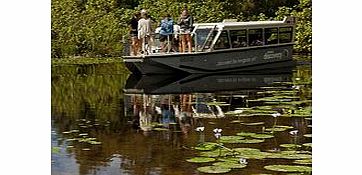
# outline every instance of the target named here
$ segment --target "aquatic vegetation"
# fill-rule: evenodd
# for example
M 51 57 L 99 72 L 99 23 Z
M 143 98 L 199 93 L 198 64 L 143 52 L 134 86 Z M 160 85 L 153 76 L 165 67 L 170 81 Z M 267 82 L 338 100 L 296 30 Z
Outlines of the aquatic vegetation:
M 188 162 L 197 163 L 201 163 L 212 162 L 216 160 L 215 158 L 205 157 L 196 157 L 192 158 L 185 160 Z
M 270 165 L 263 167 L 268 170 L 282 172 L 311 172 L 312 170 L 312 168 L 307 166 L 303 166 L 287 165 Z
M 253 135 L 256 135 L 256 133 L 246 132 L 238 132 L 240 133 L 235 134 L 239 136 L 250 137 Z
M 81 149 L 84 151 L 90 151 L 92 149 L 86 148 Z
M 257 134 L 250 136 L 250 137 L 258 139 L 262 139 L 273 138 L 274 136 L 275 135 L 265 134 Z
M 272 128 L 266 128 L 265 131 L 276 132 L 281 132 L 287 130 L 286 128 L 281 128 L 276 127 Z
M 245 138 L 241 136 L 221 136 L 220 138 L 220 142 L 225 143 L 243 143 L 241 142 L 240 141 Z
M 234 120 L 229 123 L 241 123 L 243 121 L 239 120 Z
M 247 159 L 262 159 L 266 158 L 266 157 L 268 153 L 264 152 L 262 152 L 258 149 L 250 148 L 236 148 L 232 150 L 236 151 L 238 153 L 237 157 L 241 157 Z
M 206 142 L 204 143 L 198 144 L 196 148 L 195 146 L 194 149 L 202 151 L 210 151 L 215 149 L 219 146 L 218 145 L 217 143 L 210 142 Z
M 213 157 L 213 158 L 217 157 L 221 157 L 230 156 L 236 155 L 239 153 L 235 153 L 224 149 L 216 149 L 218 150 L 209 151 L 205 151 L 200 153 L 200 156 L 207 157 Z
M 217 162 L 212 164 L 212 165 L 217 166 L 228 168 L 234 169 L 235 168 L 244 168 L 248 165 L 244 164 L 243 164 L 227 161 L 223 161 L 225 162 Z
M 279 145 L 280 147 L 287 148 L 298 148 L 303 147 L 301 145 L 293 144 L 283 144 Z
M 312 134 L 306 134 L 302 136 L 310 138 L 312 137 Z
M 215 174 L 220 173 L 226 173 L 232 170 L 229 168 L 218 166 L 203 166 L 205 167 L 200 167 L 196 169 L 199 171 L 205 173 L 211 173 Z
M 252 144 L 257 143 L 261 143 L 265 141 L 264 139 L 247 139 L 239 141 L 239 143 Z
M 308 147 L 312 147 L 312 143 L 306 143 L 302 144 L 303 146 Z
M 312 159 L 300 159 L 302 160 L 297 160 L 293 161 L 293 163 L 307 165 L 311 165 L 312 163 Z
M 291 153 L 293 152 L 287 153 L 289 152 L 282 152 L 284 151 L 277 153 L 270 153 L 266 155 L 266 158 L 270 158 L 285 159 L 311 159 L 312 157 L 312 155 L 308 154 L 299 154 L 295 152 Z
M 279 128 L 292 129 L 295 127 L 291 126 L 287 126 L 277 125 L 274 127 Z
M 255 122 L 253 123 L 240 123 L 243 125 L 249 126 L 262 125 L 266 123 L 264 122 Z

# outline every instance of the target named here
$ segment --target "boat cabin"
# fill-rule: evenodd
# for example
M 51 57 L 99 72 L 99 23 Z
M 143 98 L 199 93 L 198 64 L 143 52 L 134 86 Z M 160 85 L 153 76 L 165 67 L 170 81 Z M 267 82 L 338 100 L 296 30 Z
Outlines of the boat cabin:
M 291 17 L 287 17 L 282 21 L 261 21 L 241 22 L 237 22 L 225 20 L 221 23 L 198 23 L 194 24 L 193 36 L 194 40 L 195 47 L 194 52 L 207 52 L 220 50 L 235 49 L 255 47 L 262 47 L 274 45 L 280 45 L 294 43 L 294 29 L 295 19 Z

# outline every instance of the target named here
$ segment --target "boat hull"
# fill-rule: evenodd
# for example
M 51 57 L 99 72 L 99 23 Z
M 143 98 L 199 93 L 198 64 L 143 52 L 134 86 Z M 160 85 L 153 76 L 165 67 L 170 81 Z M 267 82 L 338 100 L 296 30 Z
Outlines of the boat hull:
M 272 69 L 277 69 L 281 67 L 287 67 L 293 65 L 292 56 L 292 51 L 293 47 L 292 43 L 287 45 L 279 46 L 260 47 L 237 49 L 239 50 L 233 49 L 218 51 L 186 54 L 167 54 L 147 55 L 143 57 L 125 57 L 124 61 L 128 69 L 135 74 L 173 74 L 182 72 L 194 74 L 197 73 L 224 73 L 259 70 Z

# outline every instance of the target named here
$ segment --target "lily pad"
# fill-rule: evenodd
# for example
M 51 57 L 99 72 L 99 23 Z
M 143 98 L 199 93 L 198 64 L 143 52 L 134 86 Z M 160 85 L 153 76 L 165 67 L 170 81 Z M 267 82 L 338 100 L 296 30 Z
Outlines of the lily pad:
M 235 157 L 225 157 L 223 158 L 219 158 L 218 161 L 231 162 L 233 162 L 238 163 L 240 159 L 241 158 Z
M 220 173 L 226 173 L 232 170 L 229 168 L 227 168 L 219 166 L 203 166 L 205 167 L 200 167 L 196 169 L 199 171 L 205 173 L 211 173 L 215 174 Z
M 312 137 L 312 134 L 306 134 L 302 136 L 310 138 Z
M 311 159 L 312 157 L 312 155 L 308 154 L 303 154 L 289 153 L 291 154 L 281 151 L 283 152 L 277 153 L 270 153 L 266 155 L 266 158 L 270 158 L 285 159 Z
M 86 151 L 90 151 L 90 149 L 88 148 L 84 148 L 81 150 Z
M 241 123 L 243 121 L 239 120 L 234 120 L 229 123 Z
M 223 149 L 219 150 L 218 148 L 217 150 L 211 151 L 205 151 L 200 153 L 200 156 L 207 157 L 220 157 L 231 156 L 236 155 L 239 153 L 234 153 L 230 151 Z
M 277 132 L 281 132 L 287 130 L 286 128 L 281 128 L 275 127 L 273 128 L 266 128 L 265 131 L 268 131 L 273 132 L 271 131 Z
M 303 166 L 287 165 L 270 165 L 263 167 L 268 170 L 282 172 L 311 172 L 312 170 L 312 168 L 307 166 Z
M 287 148 L 298 148 L 303 147 L 301 145 L 293 144 L 283 144 L 279 145 L 280 147 Z
M 194 148 L 197 150 L 204 151 L 209 151 L 213 150 L 217 148 L 217 143 L 210 142 L 207 142 L 197 145 L 198 146 Z
M 293 161 L 293 163 L 305 165 L 311 165 L 312 163 L 312 159 L 300 159 L 302 160 L 297 160 Z
M 266 157 L 268 153 L 262 152 L 258 149 L 252 148 L 237 148 L 233 149 L 233 150 L 239 153 L 238 156 L 238 157 L 242 157 L 248 159 L 262 159 L 266 158 Z
M 258 125 L 262 125 L 266 122 L 257 122 L 253 123 L 240 123 L 247 126 L 254 126 Z
M 251 136 L 256 134 L 257 133 L 245 132 L 240 132 L 235 135 L 242 136 L 249 137 L 247 136 L 251 137 Z
M 242 143 L 241 140 L 245 138 L 241 136 L 221 136 L 220 138 L 220 142 L 225 143 Z
M 312 147 L 312 143 L 306 143 L 302 144 L 303 146 L 308 147 Z
M 279 128 L 292 129 L 295 127 L 291 126 L 287 126 L 277 125 L 274 127 Z
M 195 157 L 193 158 L 185 160 L 188 162 L 197 163 L 202 163 L 211 162 L 215 161 L 215 158 L 203 157 Z
M 265 141 L 264 139 L 244 139 L 246 140 L 241 140 L 237 142 L 240 143 L 246 143 L 250 144 L 255 143 L 261 143 Z
M 256 135 L 252 135 L 251 137 L 259 139 L 263 139 L 272 138 L 275 136 L 268 134 L 254 134 Z
M 244 164 L 236 163 L 228 161 L 224 161 L 226 162 L 217 162 L 212 164 L 212 165 L 217 166 L 228 168 L 233 168 L 231 169 L 236 168 L 244 168 L 248 165 Z

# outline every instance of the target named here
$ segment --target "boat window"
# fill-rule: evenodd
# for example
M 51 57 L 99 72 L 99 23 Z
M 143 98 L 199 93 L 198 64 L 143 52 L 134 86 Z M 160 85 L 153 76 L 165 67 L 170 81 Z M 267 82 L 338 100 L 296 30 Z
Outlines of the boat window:
M 250 29 L 248 30 L 249 42 L 249 46 L 259 46 L 263 45 L 263 42 L 262 29 Z
M 230 30 L 230 35 L 232 47 L 235 48 L 246 47 L 247 45 L 247 38 L 246 31 L 245 29 L 243 30 Z
M 205 43 L 208 36 L 212 29 L 210 28 L 205 28 L 201 29 L 198 29 L 195 31 L 197 39 L 197 43 L 196 43 L 198 50 L 202 48 Z M 194 39 L 193 40 L 194 42 Z
M 213 40 L 214 40 L 214 38 L 218 32 L 217 30 L 214 30 L 211 34 L 209 38 L 208 38 L 204 47 L 204 49 L 209 49 L 211 45 Z
M 222 49 L 226 49 L 230 48 L 230 44 L 227 31 L 222 31 L 222 32 L 219 37 L 216 43 L 215 44 L 214 48 L 215 50 Z
M 288 43 L 292 41 L 292 31 L 293 33 L 292 27 L 283 27 L 279 28 L 279 43 Z
M 265 39 L 265 44 L 267 45 L 274 44 L 278 44 L 278 28 L 266 28 L 264 29 L 265 35 L 264 33 Z

